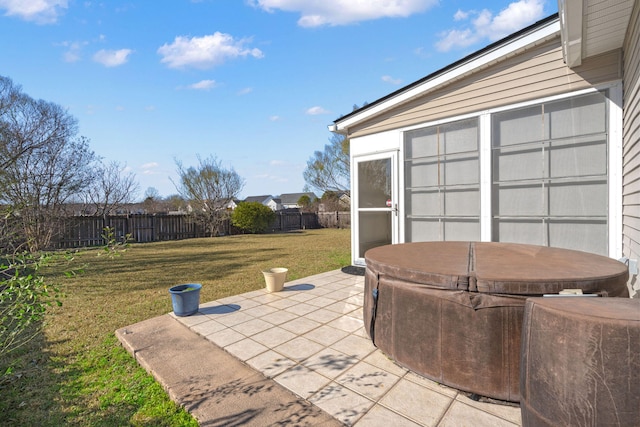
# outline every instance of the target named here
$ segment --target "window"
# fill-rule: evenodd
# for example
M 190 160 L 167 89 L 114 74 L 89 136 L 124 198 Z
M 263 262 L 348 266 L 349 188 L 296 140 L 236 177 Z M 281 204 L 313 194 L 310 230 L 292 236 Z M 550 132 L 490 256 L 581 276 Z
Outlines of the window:
M 493 175 L 492 208 L 493 216 L 492 241 L 528 243 L 541 245 L 576 249 L 606 255 L 608 238 L 607 121 L 605 95 L 597 93 L 499 113 L 492 115 L 492 171 Z
M 525 243 L 574 249 L 605 255 L 609 253 L 609 223 L 608 118 L 607 99 L 603 91 L 502 111 L 484 113 L 482 123 L 491 128 L 480 131 L 479 117 L 447 123 L 404 132 L 405 218 L 405 242 L 447 240 L 480 240 L 481 227 L 491 228 L 491 241 Z M 480 198 L 480 174 L 492 195 Z M 481 172 L 479 153 L 485 153 L 492 158 Z M 481 220 L 481 202 L 485 213 Z
M 405 238 L 405 242 L 440 240 L 480 240 L 479 155 L 478 119 L 474 118 L 406 132 L 404 136 L 405 160 Z

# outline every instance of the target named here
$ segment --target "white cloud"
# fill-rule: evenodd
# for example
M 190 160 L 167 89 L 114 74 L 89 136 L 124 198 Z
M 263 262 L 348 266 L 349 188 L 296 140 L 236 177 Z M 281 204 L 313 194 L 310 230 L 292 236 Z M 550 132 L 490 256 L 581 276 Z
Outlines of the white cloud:
M 457 21 L 464 20 L 468 18 L 470 12 L 465 12 L 461 10 L 458 10 L 454 15 L 454 20 Z
M 209 90 L 216 87 L 217 85 L 216 81 L 214 80 L 200 80 L 202 81 L 193 84 L 189 86 L 190 89 L 203 90 Z
M 398 85 L 402 83 L 402 79 L 394 79 L 393 77 L 386 75 L 385 75 L 381 77 L 382 82 L 383 81 L 394 85 Z
M 0 9 L 5 9 L 5 16 L 17 16 L 27 21 L 32 21 L 41 24 L 48 24 L 55 23 L 63 9 L 68 9 L 68 0 L 0 0 Z
M 306 114 L 311 115 L 316 115 L 327 114 L 331 112 L 326 110 L 320 106 L 315 106 L 306 110 Z
M 142 172 L 143 175 L 153 175 L 157 173 L 157 169 L 158 169 L 160 165 L 156 162 L 149 162 L 144 164 L 143 164 L 139 167 Z
M 345 25 L 365 21 L 388 17 L 407 17 L 413 14 L 420 13 L 437 4 L 439 0 L 398 0 L 392 1 L 384 0 L 355 1 L 351 0 L 250 0 L 251 4 L 268 12 L 272 12 L 276 9 L 287 12 L 299 12 L 301 16 L 297 24 L 302 27 L 309 27 Z
M 250 93 L 253 92 L 253 88 L 251 87 L 247 87 L 242 89 L 238 92 L 238 95 L 245 95 Z
M 83 47 L 88 45 L 89 43 L 85 41 L 65 41 L 65 42 L 54 44 L 57 46 L 61 46 L 67 49 L 66 50 L 63 55 L 64 61 L 71 63 L 79 61 L 81 58 L 81 52 Z
M 521 0 L 511 3 L 504 9 L 494 16 L 492 12 L 486 9 L 479 12 L 475 11 L 464 11 L 458 10 L 454 16 L 455 21 L 465 21 L 474 17 L 466 28 L 452 29 L 444 32 L 439 35 L 440 40 L 436 43 L 436 48 L 440 51 L 446 51 L 456 48 L 464 48 L 485 39 L 492 41 L 498 40 L 533 23 L 543 17 L 546 0 Z
M 129 56 L 133 51 L 129 49 L 112 50 L 108 50 L 102 49 L 95 53 L 93 57 L 94 61 L 99 63 L 107 67 L 114 67 L 122 65 L 127 62 Z
M 497 40 L 506 36 L 513 32 L 518 30 L 526 26 L 543 17 L 545 0 L 522 0 L 510 4 L 507 8 L 501 11 L 492 21 L 489 27 L 492 33 L 490 37 L 493 40 Z
M 273 115 L 269 117 L 269 120 L 273 122 L 275 122 L 281 120 L 281 117 L 277 115 Z
M 450 50 L 455 47 L 463 48 L 476 43 L 480 40 L 480 37 L 470 29 L 463 30 L 450 30 L 444 34 L 440 35 L 441 39 L 436 44 L 436 48 L 440 51 L 445 52 Z
M 173 43 L 161 46 L 157 51 L 162 57 L 161 62 L 165 63 L 171 68 L 193 67 L 203 69 L 210 68 L 221 64 L 228 60 L 242 57 L 251 56 L 255 58 L 261 58 L 264 56 L 263 52 L 256 48 L 250 48 L 244 47 L 251 39 L 234 39 L 231 35 L 217 32 L 212 35 L 208 35 L 201 37 L 194 37 L 190 38 L 181 36 L 176 37 Z

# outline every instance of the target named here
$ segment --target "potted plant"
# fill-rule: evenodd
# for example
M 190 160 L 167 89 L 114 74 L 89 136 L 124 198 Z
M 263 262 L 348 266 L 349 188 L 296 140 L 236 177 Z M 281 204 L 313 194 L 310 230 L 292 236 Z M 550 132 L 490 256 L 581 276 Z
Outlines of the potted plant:
M 263 270 L 263 274 L 265 278 L 266 286 L 268 292 L 278 292 L 282 290 L 285 282 L 288 269 L 286 268 L 272 268 L 267 270 Z
M 188 316 L 194 314 L 198 311 L 199 307 L 200 292 L 202 285 L 193 283 L 189 284 L 184 284 L 173 286 L 168 290 L 172 297 L 173 310 L 176 316 Z

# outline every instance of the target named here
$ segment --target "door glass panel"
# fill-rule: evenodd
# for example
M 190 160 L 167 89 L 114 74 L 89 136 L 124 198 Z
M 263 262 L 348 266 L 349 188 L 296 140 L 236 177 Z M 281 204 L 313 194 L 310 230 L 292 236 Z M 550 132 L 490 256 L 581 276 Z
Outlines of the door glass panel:
M 357 199 L 358 221 L 357 226 L 358 230 L 357 257 L 363 258 L 366 251 L 372 248 L 393 243 L 393 213 L 395 208 L 392 191 L 393 185 L 393 166 L 392 157 L 385 157 L 376 159 L 357 161 L 357 186 L 358 192 Z
M 381 211 L 368 212 L 364 211 L 359 213 L 359 253 L 363 258 L 366 251 L 372 248 L 385 245 L 392 243 L 391 228 L 391 211 Z
M 391 200 L 391 158 L 386 158 L 377 160 L 365 161 L 358 163 L 358 205 L 360 209 L 365 208 L 381 208 L 388 207 L 387 202 Z

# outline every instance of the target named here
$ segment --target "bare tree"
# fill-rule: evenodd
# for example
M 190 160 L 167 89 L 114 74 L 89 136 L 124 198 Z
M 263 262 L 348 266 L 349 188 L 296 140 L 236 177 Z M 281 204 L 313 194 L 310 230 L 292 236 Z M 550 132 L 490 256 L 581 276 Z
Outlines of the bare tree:
M 85 192 L 85 199 L 87 203 L 91 205 L 96 215 L 101 216 L 112 214 L 127 204 L 133 202 L 139 190 L 139 186 L 135 178 L 135 174 L 127 169 L 126 165 L 121 165 L 119 162 L 113 161 L 106 164 L 101 164 L 96 167 L 95 175 L 95 179 Z
M 41 100 L 35 100 L 24 94 L 7 78 L 0 78 L 0 197 L 0 204 L 6 206 L 4 218 L 12 217 L 7 223 L 13 224 L 10 235 L 18 238 L 32 253 L 46 248 L 57 229 L 58 221 L 64 210 L 64 204 L 93 182 L 96 157 L 90 149 L 86 138 L 76 136 L 78 122 L 59 105 Z
M 48 145 L 51 141 L 68 138 L 70 133 L 75 134 L 77 127 L 75 120 L 64 112 L 60 106 L 41 100 L 35 100 L 22 92 L 20 86 L 14 85 L 11 79 L 0 76 L 0 172 L 15 162 L 22 156 L 33 150 L 42 149 Z
M 143 204 L 146 213 L 154 213 L 158 211 L 161 205 L 162 198 L 158 190 L 154 187 L 148 187 L 144 193 Z
M 186 168 L 176 159 L 177 170 L 180 180 L 178 184 L 174 183 L 180 195 L 190 203 L 194 218 L 204 226 L 210 236 L 216 235 L 223 220 L 227 218 L 227 212 L 226 207 L 228 203 L 237 197 L 244 186 L 244 180 L 232 169 L 225 169 L 216 157 L 211 157 L 204 159 L 198 156 L 199 166 Z
M 318 190 L 323 193 L 327 191 L 349 191 L 350 187 L 350 151 L 349 153 L 350 141 L 344 135 L 338 134 L 334 134 L 330 139 L 330 144 L 324 146 L 324 151 L 316 151 L 312 157 L 307 161 L 307 166 L 303 173 L 304 180 L 309 186 Z

